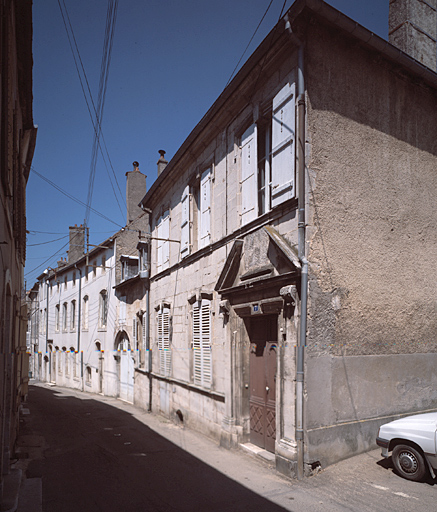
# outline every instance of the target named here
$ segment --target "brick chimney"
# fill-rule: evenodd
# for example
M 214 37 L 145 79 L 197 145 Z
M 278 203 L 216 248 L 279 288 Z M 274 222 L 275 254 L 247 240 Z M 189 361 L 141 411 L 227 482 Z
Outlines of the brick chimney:
M 157 163 L 158 170 L 157 171 L 158 176 L 161 174 L 166 167 L 168 163 L 164 156 L 166 152 L 163 150 L 159 150 L 159 154 L 161 155 Z
M 140 215 L 143 211 L 138 205 L 141 201 L 146 193 L 146 176 L 139 171 L 139 163 L 135 161 L 133 164 L 133 171 L 127 172 L 126 175 L 126 192 L 127 214 L 127 223 L 131 222 Z
M 85 226 L 80 225 L 79 228 L 76 223 L 75 226 L 69 226 L 69 250 L 67 251 L 68 255 L 68 264 L 73 263 L 81 258 L 85 253 Z
M 390 0 L 389 9 L 389 42 L 435 72 L 437 71 L 437 0 Z

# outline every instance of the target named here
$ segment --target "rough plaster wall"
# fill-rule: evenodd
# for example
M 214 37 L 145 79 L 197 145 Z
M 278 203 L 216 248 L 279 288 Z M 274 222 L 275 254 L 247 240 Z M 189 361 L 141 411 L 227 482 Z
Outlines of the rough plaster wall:
M 308 135 L 311 146 L 311 156 L 307 163 L 311 179 L 309 229 L 310 290 L 308 351 L 312 354 L 348 355 L 429 352 L 437 352 L 437 329 L 436 314 L 437 205 L 435 193 L 437 186 L 437 135 L 436 114 L 437 101 L 435 93 L 395 74 L 385 62 L 313 24 L 307 49 Z

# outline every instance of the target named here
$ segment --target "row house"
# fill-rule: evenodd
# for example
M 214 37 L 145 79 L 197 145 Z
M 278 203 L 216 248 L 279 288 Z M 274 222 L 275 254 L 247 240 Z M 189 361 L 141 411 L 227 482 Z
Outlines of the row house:
M 30 300 L 28 327 L 32 347 L 31 358 L 31 369 L 36 379 L 59 385 L 117 397 L 132 402 L 134 385 L 134 367 L 142 365 L 146 358 L 142 344 L 142 321 L 143 311 L 140 304 L 133 315 L 126 296 L 118 292 L 118 286 L 138 274 L 140 255 L 145 267 L 148 263 L 147 248 L 144 239 L 148 225 L 148 214 L 138 207 L 139 198 L 146 192 L 146 177 L 138 170 L 138 163 L 134 161 L 134 170 L 127 173 L 127 224 L 121 230 L 91 249 L 85 239 L 88 235 L 85 225 L 69 227 L 69 245 L 68 258 L 59 260 L 56 269 L 48 268 L 37 278 L 37 282 L 28 295 Z M 139 282 L 147 281 L 143 271 Z
M 297 0 L 240 70 L 161 172 L 142 200 L 140 205 L 150 213 L 150 274 L 146 302 L 149 313 L 146 347 L 150 350 L 148 365 L 135 370 L 134 403 L 206 433 L 228 447 L 241 445 L 274 458 L 279 471 L 300 476 L 318 465 L 324 466 L 374 446 L 378 425 L 400 415 L 437 408 L 436 242 L 437 94 L 435 37 L 425 41 L 422 34 L 436 29 L 436 10 L 430 5 L 424 17 L 420 1 L 403 10 L 401 1 L 390 3 L 391 45 L 321 0 Z M 411 18 L 421 29 L 415 34 L 405 28 Z
M 33 123 L 32 72 L 32 3 L 18 0 L 3 0 L 0 5 L 0 207 L 0 480 L 0 505 L 6 510 L 10 504 L 2 499 L 12 493 L 6 489 L 14 486 L 11 482 L 19 483 L 18 469 L 11 471 L 10 462 L 14 455 L 15 443 L 18 432 L 20 406 L 27 393 L 28 371 L 28 359 L 26 351 L 26 302 L 23 293 L 24 283 L 23 272 L 26 256 L 26 188 L 35 147 L 37 130 Z
M 156 180 L 147 192 L 134 184 L 142 179 L 136 164 L 128 177 L 128 226 L 94 249 L 39 277 L 38 310 L 42 362 L 39 372 L 48 380 L 122 398 L 202 432 L 228 448 L 240 446 L 271 459 L 282 473 L 301 477 L 320 465 L 324 466 L 373 447 L 379 425 L 401 415 L 437 409 L 436 238 L 437 133 L 436 4 L 402 0 L 390 3 L 390 42 L 383 40 L 321 0 L 296 0 L 208 111 L 168 163 L 162 150 Z

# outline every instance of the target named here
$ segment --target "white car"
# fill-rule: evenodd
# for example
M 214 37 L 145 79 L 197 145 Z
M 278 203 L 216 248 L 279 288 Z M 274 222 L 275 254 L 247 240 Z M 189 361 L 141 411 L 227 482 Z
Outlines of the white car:
M 434 469 L 437 473 L 437 412 L 409 416 L 383 425 L 379 429 L 376 441 L 378 446 L 382 447 L 382 456 L 387 457 L 392 450 L 392 458 L 394 466 L 398 474 L 409 480 L 418 481 L 422 481 L 429 471 L 430 475 L 435 478 Z

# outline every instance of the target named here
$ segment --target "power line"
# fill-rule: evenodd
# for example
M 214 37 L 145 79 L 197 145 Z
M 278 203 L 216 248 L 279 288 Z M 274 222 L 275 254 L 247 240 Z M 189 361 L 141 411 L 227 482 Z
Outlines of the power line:
M 248 49 L 258 30 L 263 21 L 267 14 L 274 0 L 271 0 L 269 4 L 253 34 L 241 56 L 235 67 L 228 80 L 225 87 L 227 87 L 239 66 L 245 54 Z
M 33 244 L 26 244 L 27 247 L 30 247 L 43 245 L 56 242 L 57 241 L 61 240 L 68 237 L 70 235 L 65 235 L 61 237 L 56 239 L 44 242 Z
M 115 24 L 116 19 L 117 3 L 110 0 L 108 3 L 105 34 L 100 74 L 98 98 L 97 101 L 97 109 L 95 112 L 95 124 L 96 128 L 94 135 L 89 179 L 87 203 L 86 216 L 86 223 L 88 223 L 92 199 L 98 154 L 99 140 L 101 132 L 101 126 L 103 115 L 111 57 Z
M 79 66 L 78 61 L 79 60 L 83 76 L 85 81 L 92 106 L 94 112 L 97 117 L 97 111 L 93 99 L 89 83 L 78 47 L 69 15 L 64 0 L 63 1 L 64 11 L 60 1 L 58 0 L 58 5 L 60 9 L 65 29 L 79 79 L 81 87 L 90 117 L 95 135 L 97 132 L 97 127 L 94 122 L 94 119 L 88 99 Z M 126 204 L 117 179 L 114 168 L 112 164 L 103 134 L 104 133 L 99 133 L 103 142 L 107 158 L 113 174 L 121 199 L 126 207 Z M 109 172 L 107 163 L 99 139 L 98 146 L 100 150 L 111 185 L 122 216 L 124 216 L 119 203 L 111 177 Z M 76 54 L 74 50 L 72 40 L 76 49 Z M 69 32 L 68 26 L 71 28 Z
M 35 169 L 32 165 L 31 170 L 32 172 L 45 181 L 60 192 L 72 200 L 81 205 L 86 207 L 87 205 L 67 192 L 50 180 L 35 170 Z M 107 217 L 103 214 L 92 208 L 90 208 L 93 212 L 101 217 L 106 220 L 114 224 L 118 227 L 123 227 L 119 223 L 115 222 Z

